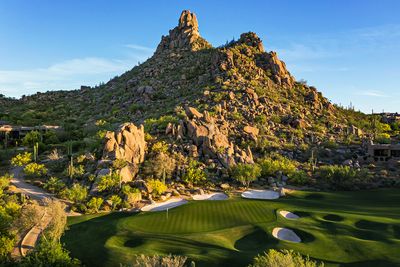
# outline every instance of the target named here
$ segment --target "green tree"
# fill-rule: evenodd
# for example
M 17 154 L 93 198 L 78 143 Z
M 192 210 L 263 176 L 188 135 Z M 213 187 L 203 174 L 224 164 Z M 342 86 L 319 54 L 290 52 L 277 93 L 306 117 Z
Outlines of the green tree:
M 37 131 L 32 131 L 28 133 L 27 133 L 23 139 L 22 142 L 23 145 L 26 146 L 32 147 L 37 143 L 41 142 L 42 140 L 41 134 Z
M 238 181 L 242 183 L 244 187 L 249 187 L 249 186 L 251 182 L 256 180 L 260 177 L 261 173 L 261 169 L 259 165 L 257 164 L 248 164 L 240 163 L 235 166 L 231 168 L 231 173 L 233 178 Z
M 145 162 L 144 169 L 145 174 L 149 176 L 154 176 L 154 177 L 159 179 L 170 178 L 172 175 L 176 167 L 175 159 L 173 158 L 169 155 L 165 153 L 161 152 L 156 155 Z

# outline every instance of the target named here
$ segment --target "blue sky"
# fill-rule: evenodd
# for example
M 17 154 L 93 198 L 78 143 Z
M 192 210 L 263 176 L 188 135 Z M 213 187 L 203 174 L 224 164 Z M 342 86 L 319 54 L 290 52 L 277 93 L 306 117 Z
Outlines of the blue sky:
M 63 1 L 39 0 L 0 0 L 0 93 L 16 97 L 41 91 L 78 88 L 82 85 L 95 85 L 122 73 L 150 57 L 160 40 L 161 36 L 177 25 L 178 18 L 182 9 L 189 9 L 197 14 L 201 35 L 216 47 L 235 37 L 237 39 L 242 32 L 254 31 L 263 39 L 265 49 L 277 51 L 280 58 L 286 62 L 289 70 L 298 79 L 307 80 L 309 85 L 314 85 L 333 102 L 347 106 L 351 103 L 363 112 L 380 111 L 400 111 L 400 14 L 400 0 L 347 0 L 235 1 L 198 0 L 190 1 L 135 1 L 121 0 L 117 1 L 67 0 Z

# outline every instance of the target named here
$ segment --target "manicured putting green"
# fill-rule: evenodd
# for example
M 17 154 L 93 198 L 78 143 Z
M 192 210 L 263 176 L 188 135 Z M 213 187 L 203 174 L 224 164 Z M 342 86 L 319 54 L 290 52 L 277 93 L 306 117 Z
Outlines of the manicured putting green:
M 400 266 L 400 190 L 387 189 L 369 191 L 324 193 L 308 192 L 299 192 L 291 196 L 275 200 L 246 200 L 238 198 L 220 201 L 194 201 L 168 211 L 168 217 L 166 211 L 136 214 L 118 213 L 103 215 L 91 215 L 69 218 L 69 228 L 62 240 L 74 256 L 80 259 L 88 266 L 117 266 L 121 263 L 133 262 L 136 254 L 180 254 L 185 255 L 196 262 L 196 266 L 247 266 L 256 255 L 270 248 L 285 249 L 292 249 L 316 259 L 325 261 L 327 266 Z M 302 243 L 294 243 L 277 240 L 270 234 L 275 227 L 292 228 L 301 239 Z M 300 216 L 299 220 L 288 220 L 278 215 L 281 210 L 291 211 Z

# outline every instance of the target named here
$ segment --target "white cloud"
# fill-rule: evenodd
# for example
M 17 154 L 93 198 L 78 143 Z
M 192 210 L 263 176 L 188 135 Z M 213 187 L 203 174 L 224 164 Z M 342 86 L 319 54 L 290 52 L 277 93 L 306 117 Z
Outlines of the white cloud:
M 111 59 L 96 57 L 77 58 L 55 63 L 45 68 L 40 68 L 20 70 L 0 70 L 0 93 L 4 94 L 8 96 L 18 97 L 24 94 L 31 94 L 37 91 L 77 89 L 82 85 L 96 85 L 130 69 L 139 61 L 143 62 L 154 52 L 149 48 L 136 45 L 131 45 L 130 49 L 140 50 L 135 53 L 129 52 L 125 59 Z
M 383 92 L 376 90 L 367 90 L 365 91 L 360 91 L 355 94 L 358 95 L 363 96 L 378 97 L 389 97 L 389 95 L 388 95 Z
M 127 44 L 125 45 L 124 46 L 124 47 L 136 50 L 138 50 L 150 52 L 154 52 L 155 49 L 153 48 L 143 46 L 135 44 Z

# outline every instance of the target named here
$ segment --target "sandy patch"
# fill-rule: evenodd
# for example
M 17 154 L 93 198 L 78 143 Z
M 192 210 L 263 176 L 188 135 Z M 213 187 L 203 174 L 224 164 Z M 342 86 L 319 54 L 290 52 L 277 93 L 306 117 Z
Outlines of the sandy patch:
M 279 214 L 284 217 L 284 218 L 289 219 L 295 220 L 300 218 L 299 216 L 291 212 L 283 210 L 281 210 L 280 212 L 279 210 Z
M 186 200 L 182 198 L 173 198 L 163 202 L 161 202 L 147 205 L 141 208 L 141 211 L 161 211 L 174 208 L 185 204 L 187 203 L 187 200 Z
M 192 196 L 193 200 L 225 200 L 229 198 L 226 194 L 222 193 L 211 193 L 209 194 L 204 194 L 194 195 Z
M 240 195 L 244 198 L 253 199 L 278 199 L 280 196 L 279 192 L 277 192 L 270 190 L 248 190 L 244 192 Z
M 283 228 L 277 227 L 273 229 L 272 234 L 274 237 L 280 240 L 293 242 L 297 243 L 301 242 L 301 240 L 299 236 L 292 230 L 285 228 Z

